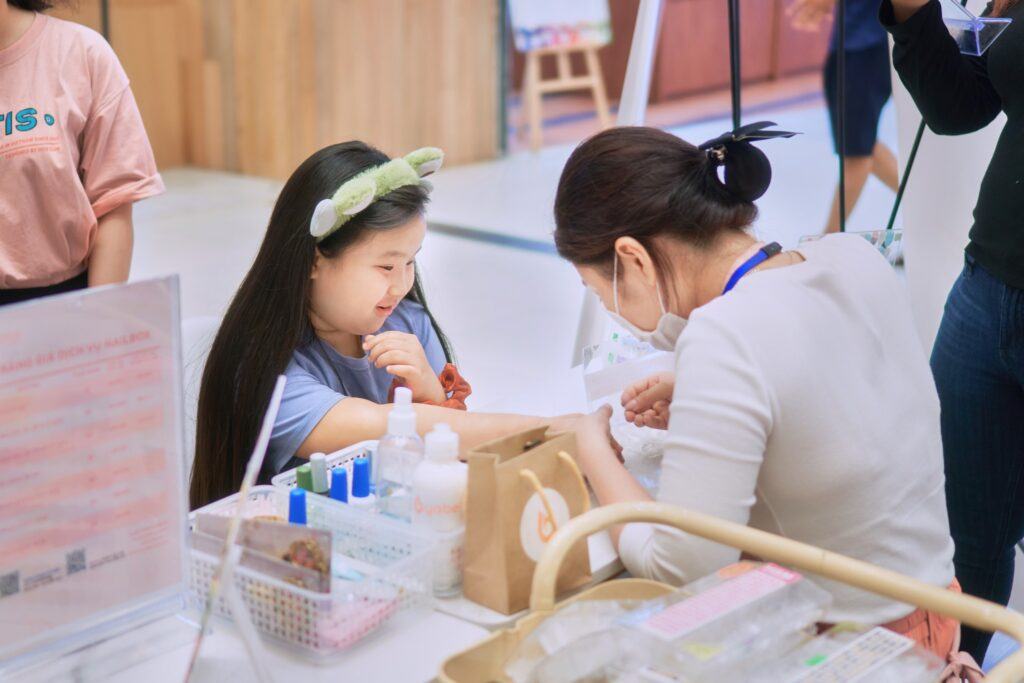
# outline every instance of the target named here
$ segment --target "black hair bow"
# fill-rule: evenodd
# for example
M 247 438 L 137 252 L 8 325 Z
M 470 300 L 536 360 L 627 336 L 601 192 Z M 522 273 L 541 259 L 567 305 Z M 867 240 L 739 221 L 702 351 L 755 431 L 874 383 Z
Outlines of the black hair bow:
M 790 138 L 798 133 L 767 129 L 777 124 L 767 121 L 762 121 L 743 126 L 700 145 L 699 149 L 706 151 L 710 162 L 709 168 L 717 181 L 717 166 L 725 166 L 724 187 L 734 196 L 746 202 L 752 202 L 764 195 L 770 184 L 772 176 L 771 165 L 766 155 L 751 143 L 758 141 L 779 138 Z

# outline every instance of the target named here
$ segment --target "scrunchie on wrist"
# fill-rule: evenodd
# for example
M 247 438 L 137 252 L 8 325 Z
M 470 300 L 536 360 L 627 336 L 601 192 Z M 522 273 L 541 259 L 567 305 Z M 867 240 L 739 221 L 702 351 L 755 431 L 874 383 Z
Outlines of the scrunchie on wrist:
M 432 405 L 461 410 L 467 410 L 465 401 L 472 393 L 471 385 L 463 378 L 454 364 L 448 363 L 442 370 L 438 377 L 444 393 L 447 398 L 442 402 L 428 401 L 418 401 L 422 404 Z M 387 399 L 389 403 L 394 401 L 394 390 L 401 385 L 400 380 L 396 378 L 390 387 Z

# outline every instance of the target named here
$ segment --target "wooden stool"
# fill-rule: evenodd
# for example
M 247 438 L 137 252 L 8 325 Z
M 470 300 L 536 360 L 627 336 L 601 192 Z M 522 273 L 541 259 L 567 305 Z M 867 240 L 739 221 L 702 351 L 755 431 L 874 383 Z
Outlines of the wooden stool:
M 546 47 L 526 52 L 523 92 L 524 108 L 530 132 L 530 148 L 537 151 L 542 145 L 542 98 L 544 94 L 584 90 L 590 90 L 594 99 L 596 112 L 602 129 L 610 127 L 611 120 L 601 67 L 597 55 L 598 45 L 584 43 L 571 45 Z M 552 79 L 543 79 L 541 75 L 541 59 L 548 55 L 554 55 L 557 61 L 558 75 Z M 577 76 L 573 75 L 570 60 L 572 53 L 580 53 L 584 56 L 586 69 L 585 73 Z

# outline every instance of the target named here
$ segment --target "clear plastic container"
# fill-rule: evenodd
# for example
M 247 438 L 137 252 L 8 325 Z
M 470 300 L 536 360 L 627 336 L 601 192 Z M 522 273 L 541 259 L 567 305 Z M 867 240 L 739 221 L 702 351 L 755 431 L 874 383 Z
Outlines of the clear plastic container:
M 828 683 L 833 681 L 883 683 L 935 683 L 944 667 L 944 662 L 933 654 L 917 646 L 914 641 L 881 627 L 866 627 L 857 625 L 841 624 L 790 652 L 768 667 L 751 675 L 748 679 L 750 683 Z
M 360 510 L 325 497 L 309 494 L 307 498 L 307 522 L 310 527 L 332 531 L 332 591 L 326 594 L 309 591 L 240 566 L 234 573 L 236 584 L 256 627 L 263 633 L 290 646 L 310 658 L 321 659 L 337 654 L 401 616 L 426 614 L 432 605 L 434 539 L 413 527 Z M 286 519 L 288 511 L 288 489 L 259 485 L 251 490 L 247 507 L 247 516 L 276 516 Z M 190 587 L 199 605 L 205 601 L 220 558 L 192 549 L 190 565 Z M 234 514 L 239 499 L 236 495 L 215 502 L 192 513 Z M 222 595 L 215 607 L 221 615 L 230 617 L 230 611 Z
M 536 627 L 519 645 L 505 665 L 505 672 L 514 683 L 525 683 L 530 680 L 536 667 L 548 657 L 581 640 L 615 627 L 618 620 L 642 605 L 642 600 L 593 600 L 577 602 L 560 609 Z M 583 656 L 582 648 L 577 648 Z M 590 659 L 593 663 L 593 654 Z
M 373 463 L 373 480 L 378 509 L 381 513 L 407 522 L 411 522 L 414 501 L 413 486 L 414 471 L 424 457 L 424 442 L 416 430 L 416 415 L 412 407 L 410 390 L 402 387 L 395 389 L 395 400 L 388 417 L 388 432 L 379 441 Z
M 544 683 L 599 680 L 677 680 L 692 683 L 717 683 L 721 681 L 745 681 L 766 662 L 806 641 L 831 604 L 831 596 L 798 574 L 776 565 L 741 562 L 694 582 L 665 597 L 645 602 L 612 622 L 595 618 L 585 635 L 549 654 L 525 678 L 517 662 L 511 662 L 519 679 Z
M 740 562 L 689 584 L 679 593 L 654 601 L 629 615 L 623 622 L 633 630 L 650 636 L 670 646 L 670 652 L 652 648 L 653 657 L 648 662 L 657 670 L 667 673 L 684 674 L 689 681 L 745 680 L 746 673 L 761 662 L 803 641 L 809 630 L 822 620 L 831 604 L 831 595 L 797 573 L 777 565 Z
M 956 42 L 960 50 L 964 54 L 972 56 L 982 56 L 994 42 L 1011 23 L 1013 19 L 996 17 L 979 17 L 973 14 L 957 0 L 940 0 L 943 19 L 947 29 Z

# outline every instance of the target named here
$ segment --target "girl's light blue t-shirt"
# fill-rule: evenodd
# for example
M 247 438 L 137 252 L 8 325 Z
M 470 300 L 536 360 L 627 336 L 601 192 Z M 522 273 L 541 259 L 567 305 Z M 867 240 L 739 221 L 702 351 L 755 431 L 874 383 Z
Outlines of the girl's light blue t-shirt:
M 297 349 L 285 371 L 287 380 L 281 405 L 272 433 L 264 471 L 272 475 L 281 471 L 315 427 L 333 406 L 346 397 L 355 397 L 385 404 L 394 377 L 371 363 L 367 357 L 355 358 L 344 356 L 325 342 L 314 339 Z M 438 375 L 447 363 L 443 348 L 423 307 L 406 299 L 392 313 L 378 332 L 395 331 L 413 334 L 419 339 L 431 367 Z

